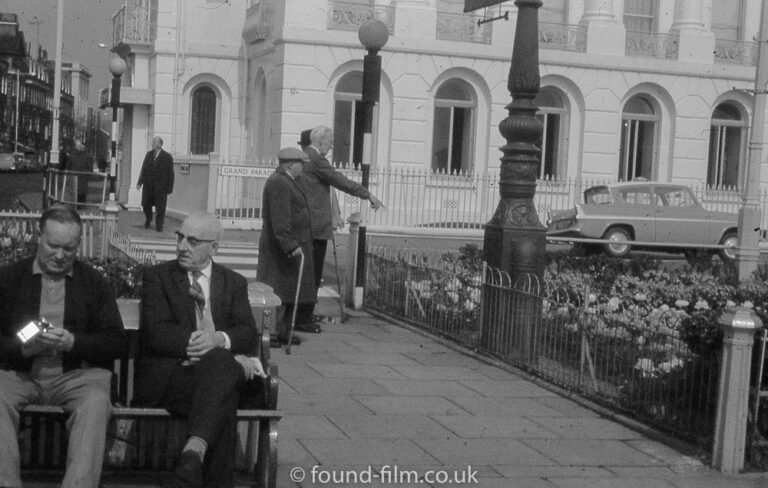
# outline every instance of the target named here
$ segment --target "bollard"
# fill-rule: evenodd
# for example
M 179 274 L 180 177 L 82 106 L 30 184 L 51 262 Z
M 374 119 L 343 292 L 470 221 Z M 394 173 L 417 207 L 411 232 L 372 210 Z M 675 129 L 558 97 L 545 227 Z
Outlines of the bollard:
M 744 466 L 746 436 L 751 369 L 751 359 L 755 330 L 762 327 L 762 323 L 753 311 L 744 307 L 736 307 L 724 313 L 718 323 L 724 328 L 723 346 L 713 452 L 713 466 L 724 473 L 738 473 Z
M 347 252 L 346 282 L 347 284 L 345 292 L 345 302 L 347 306 L 359 310 L 362 306 L 362 289 L 357 282 L 357 278 L 358 274 L 357 270 L 359 237 L 360 214 L 355 212 L 348 218 L 349 228 L 349 232 Z
M 273 291 L 272 287 L 260 282 L 253 282 L 248 285 L 248 297 L 256 324 L 259 331 L 267 330 L 271 333 L 276 333 L 277 308 L 281 305 L 281 300 Z

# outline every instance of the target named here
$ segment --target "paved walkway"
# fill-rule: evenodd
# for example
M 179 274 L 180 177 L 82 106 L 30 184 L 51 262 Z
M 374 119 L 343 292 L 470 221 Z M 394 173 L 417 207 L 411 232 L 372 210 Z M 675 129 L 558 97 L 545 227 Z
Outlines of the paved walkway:
M 428 338 L 365 314 L 357 314 L 345 324 L 329 324 L 321 335 L 301 334 L 305 343 L 292 349 L 291 356 L 273 348 L 281 379 L 279 406 L 286 415 L 280 423 L 278 487 L 348 486 L 477 486 L 485 488 L 628 488 L 749 487 L 768 486 L 768 477 L 745 476 L 726 477 L 682 454 L 518 376 L 457 352 Z M 469 464 L 477 473 L 477 484 L 395 483 L 384 478 L 396 465 L 400 471 L 413 470 L 424 476 L 428 470 L 465 471 Z M 365 470 L 369 465 L 383 473 L 382 478 L 373 478 L 371 483 L 321 483 L 336 470 L 337 481 L 343 470 Z M 296 484 L 290 476 L 301 469 L 305 480 Z M 338 310 L 327 298 L 322 305 L 324 311 Z M 310 471 L 318 464 L 314 484 Z

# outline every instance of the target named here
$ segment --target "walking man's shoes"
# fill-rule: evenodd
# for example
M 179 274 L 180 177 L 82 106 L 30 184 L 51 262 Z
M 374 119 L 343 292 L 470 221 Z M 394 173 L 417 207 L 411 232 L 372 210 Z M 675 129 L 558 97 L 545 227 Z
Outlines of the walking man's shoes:
M 305 323 L 296 324 L 294 328 L 295 331 L 307 333 L 318 333 L 322 332 L 320 325 L 316 322 L 311 322 Z
M 144 224 L 144 228 L 147 229 L 151 228 L 150 227 L 151 222 L 148 220 L 146 220 Z

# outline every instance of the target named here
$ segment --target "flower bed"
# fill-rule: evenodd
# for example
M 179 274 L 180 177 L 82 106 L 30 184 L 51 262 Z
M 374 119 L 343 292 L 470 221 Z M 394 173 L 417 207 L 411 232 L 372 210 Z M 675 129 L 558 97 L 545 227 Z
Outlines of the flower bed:
M 0 266 L 14 262 L 34 254 L 36 249 L 36 232 L 32 221 L 19 224 L 0 224 Z

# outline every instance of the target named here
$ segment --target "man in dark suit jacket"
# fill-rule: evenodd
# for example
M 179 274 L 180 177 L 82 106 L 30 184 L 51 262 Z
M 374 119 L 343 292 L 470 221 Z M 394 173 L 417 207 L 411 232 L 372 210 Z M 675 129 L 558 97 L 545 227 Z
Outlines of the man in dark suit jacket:
M 49 404 L 63 407 L 70 415 L 67 425 L 69 440 L 66 474 L 62 483 L 63 487 L 98 487 L 105 448 L 107 425 L 111 415 L 110 386 L 114 360 L 126 353 L 127 339 L 115 299 L 107 282 L 95 269 L 76 260 L 82 231 L 82 223 L 77 213 L 69 206 L 52 206 L 41 215 L 37 255 L 0 270 L 0 407 L 0 486 L 21 486 L 19 470 L 19 446 L 16 440 L 20 411 L 28 404 Z M 29 321 L 44 318 L 54 327 L 23 342 L 17 334 Z
M 287 340 L 287 327 L 291 319 L 296 297 L 300 259 L 303 254 L 305 261 L 298 304 L 312 304 L 316 299 L 316 293 L 314 289 L 312 238 L 312 225 L 308 201 L 302 188 L 298 184 L 302 171 L 302 166 L 308 165 L 308 156 L 297 148 L 284 148 L 278 154 L 279 166 L 267 180 L 264 187 L 262 208 L 263 222 L 259 245 L 259 261 L 256 279 L 271 286 L 282 302 L 283 319 L 278 322 L 279 331 L 277 339 L 283 342 Z M 294 337 L 295 344 L 299 339 Z
M 359 198 L 368 200 L 375 211 L 384 205 L 374 194 L 360 184 L 349 179 L 331 165 L 326 156 L 333 147 L 334 133 L 329 127 L 320 126 L 313 128 L 310 134 L 311 144 L 305 151 L 311 161 L 303 168 L 301 183 L 308 200 L 312 224 L 315 298 L 320 287 L 328 240 L 332 239 L 334 231 L 330 189 L 332 187 Z M 321 328 L 313 316 L 315 299 L 313 303 L 301 306 L 296 330 L 307 332 L 320 332 Z
M 146 270 L 143 277 L 142 320 L 140 329 L 141 351 L 137 366 L 134 405 L 168 409 L 172 414 L 188 418 L 189 435 L 176 468 L 175 487 L 233 487 L 234 453 L 236 437 L 236 414 L 239 398 L 239 390 L 249 378 L 265 376 L 258 357 L 259 336 L 248 299 L 246 278 L 213 262 L 222 234 L 221 223 L 213 216 L 201 214 L 188 216 L 177 233 L 177 259 Z
M 84 173 L 93 173 L 93 158 L 86 152 L 86 148 L 81 139 L 75 139 L 74 146 L 74 150 L 68 157 L 66 168 L 69 171 Z M 87 199 L 88 185 L 90 180 L 89 176 L 83 175 L 77 175 L 72 179 L 74 188 L 76 189 L 76 199 L 78 204 L 85 203 Z
M 157 231 L 161 232 L 163 227 L 168 195 L 172 193 L 174 184 L 174 178 L 173 157 L 167 152 L 162 150 L 163 142 L 162 137 L 155 137 L 152 142 L 152 148 L 145 156 L 137 183 L 137 188 L 142 191 L 142 206 L 145 216 L 145 222 L 144 227 L 148 229 L 151 225 L 153 214 L 153 205 L 156 212 L 155 222 Z

